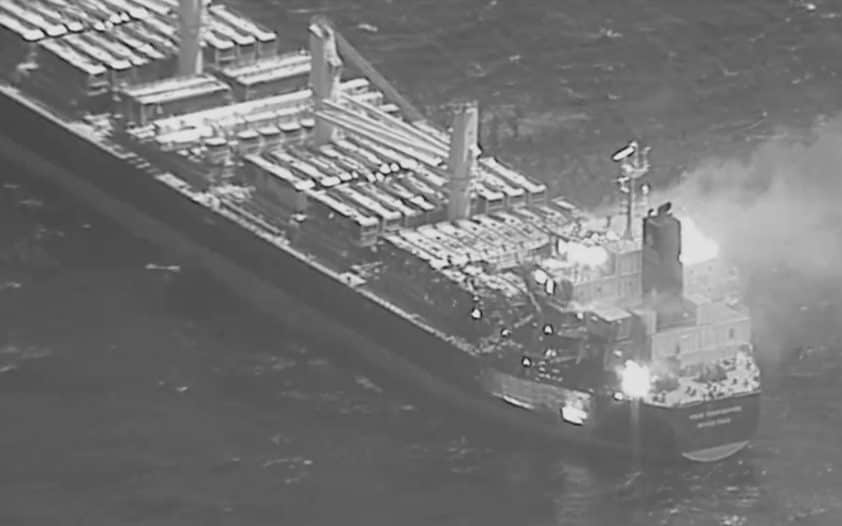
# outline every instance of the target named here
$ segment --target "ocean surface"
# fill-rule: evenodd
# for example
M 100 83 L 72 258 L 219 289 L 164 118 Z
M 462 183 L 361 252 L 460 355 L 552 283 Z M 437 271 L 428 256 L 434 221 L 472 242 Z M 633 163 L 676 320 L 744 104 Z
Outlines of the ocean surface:
M 645 467 L 586 459 L 576 450 L 537 448 L 515 437 L 499 435 L 363 368 L 345 348 L 267 322 L 198 273 L 60 195 L 31 182 L 26 169 L 0 162 L 0 526 L 56 525 L 385 526 L 713 525 L 842 524 L 842 436 L 839 291 L 842 280 L 830 248 L 802 258 L 825 262 L 808 271 L 786 259 L 748 268 L 766 379 L 764 414 L 757 439 L 743 455 L 715 465 Z M 233 3 L 275 28 L 292 47 L 304 44 L 307 19 L 318 12 L 329 15 L 357 47 L 428 113 L 443 119 L 450 101 L 477 97 L 483 112 L 483 144 L 583 203 L 597 205 L 610 188 L 613 173 L 607 157 L 633 135 L 653 146 L 655 186 L 698 173 L 698 167 L 722 158 L 728 170 L 775 172 L 780 134 L 815 136 L 785 155 L 794 186 L 815 184 L 800 166 L 839 178 L 838 143 L 813 123 L 830 122 L 842 106 L 842 3 L 769 0 L 285 0 L 241 0 Z M 830 240 L 842 238 L 830 214 L 817 223 Z M 821 203 L 838 202 L 842 186 L 825 187 Z M 788 349 L 810 347 L 796 359 Z M 782 246 L 772 234 L 767 246 Z

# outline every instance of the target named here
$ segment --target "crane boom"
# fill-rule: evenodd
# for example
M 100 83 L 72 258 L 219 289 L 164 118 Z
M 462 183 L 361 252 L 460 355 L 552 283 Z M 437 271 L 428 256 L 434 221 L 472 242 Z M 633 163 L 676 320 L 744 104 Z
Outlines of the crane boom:
M 373 65 L 369 62 L 346 40 L 342 34 L 334 30 L 335 37 L 338 50 L 341 56 L 352 64 L 379 89 L 383 92 L 387 99 L 388 99 L 399 107 L 410 122 L 425 122 L 426 120 L 421 112 L 410 103 L 407 99 L 402 96 L 392 84 L 375 69 Z

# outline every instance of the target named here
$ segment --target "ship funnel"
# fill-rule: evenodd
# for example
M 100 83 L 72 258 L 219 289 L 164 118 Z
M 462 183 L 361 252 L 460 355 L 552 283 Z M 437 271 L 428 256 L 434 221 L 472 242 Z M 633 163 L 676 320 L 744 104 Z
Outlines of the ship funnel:
M 192 76 L 201 74 L 203 69 L 201 44 L 202 34 L 202 28 L 204 21 L 206 0 L 179 0 L 179 50 L 178 71 L 181 76 Z
M 671 203 L 665 203 L 657 208 L 657 212 L 650 212 L 643 220 L 642 287 L 644 295 L 653 295 L 667 297 L 679 297 L 683 295 L 683 266 L 681 262 L 682 236 L 681 222 L 671 212 Z
M 451 221 L 467 218 L 470 214 L 470 198 L 471 184 L 476 172 L 476 160 L 479 150 L 477 145 L 478 125 L 478 110 L 476 102 L 468 102 L 460 105 L 457 109 L 454 117 L 450 142 L 449 162 L 450 174 L 449 185 L 448 218 Z
M 342 68 L 342 62 L 337 51 L 336 36 L 328 20 L 321 16 L 317 16 L 312 19 L 309 27 L 311 64 L 309 82 L 313 97 L 314 105 L 317 110 L 321 109 L 324 101 L 338 102 L 340 91 L 340 79 Z M 323 144 L 331 141 L 336 137 L 336 128 L 323 119 L 317 118 L 314 133 L 317 144 Z

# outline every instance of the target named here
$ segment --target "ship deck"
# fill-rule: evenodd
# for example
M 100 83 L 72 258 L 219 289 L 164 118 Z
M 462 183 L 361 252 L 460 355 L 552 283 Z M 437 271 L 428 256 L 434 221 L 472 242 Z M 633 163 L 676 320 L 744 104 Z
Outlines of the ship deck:
M 2 88 L 145 172 L 150 178 L 232 222 L 382 306 L 422 327 L 462 351 L 501 368 L 517 370 L 523 355 L 545 347 L 538 322 L 544 283 L 569 283 L 564 308 L 611 316 L 634 306 L 640 278 L 640 243 L 624 240 L 562 199 L 549 199 L 546 186 L 485 155 L 477 158 L 470 197 L 471 217 L 448 221 L 451 138 L 447 132 L 417 116 L 347 43 L 343 43 L 347 67 L 330 99 L 318 99 L 309 86 L 314 59 L 310 51 L 279 52 L 274 34 L 219 4 L 209 8 L 210 28 L 204 34 L 205 75 L 170 78 L 177 47 L 175 1 L 149 0 L 133 3 L 111 0 L 96 9 L 88 2 L 75 7 L 62 0 L 34 0 L 30 3 L 0 0 L 0 44 L 9 42 L 0 65 L 10 64 L 17 88 Z M 537 373 L 555 382 L 579 357 L 555 348 L 553 360 L 541 360 Z M 319 137 L 326 128 L 333 132 L 330 141 Z

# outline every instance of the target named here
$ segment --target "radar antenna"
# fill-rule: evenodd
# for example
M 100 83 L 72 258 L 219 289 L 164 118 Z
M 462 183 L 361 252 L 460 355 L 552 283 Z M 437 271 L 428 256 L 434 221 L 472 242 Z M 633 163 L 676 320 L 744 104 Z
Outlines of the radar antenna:
M 636 193 L 636 181 L 648 173 L 650 166 L 648 154 L 651 148 L 647 147 L 641 148 L 637 140 L 633 140 L 624 147 L 612 155 L 612 161 L 619 163 L 620 173 L 617 180 L 621 192 L 625 197 L 625 211 L 626 222 L 624 234 L 624 239 L 633 239 L 633 224 Z M 644 194 L 648 193 L 648 187 L 643 189 Z

